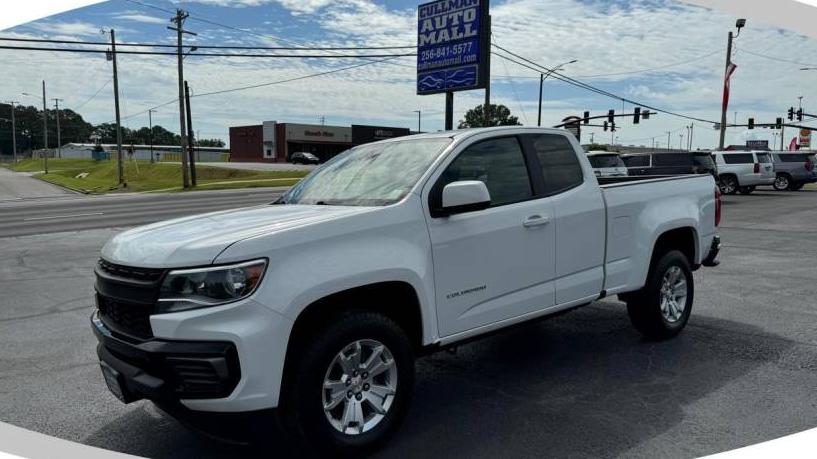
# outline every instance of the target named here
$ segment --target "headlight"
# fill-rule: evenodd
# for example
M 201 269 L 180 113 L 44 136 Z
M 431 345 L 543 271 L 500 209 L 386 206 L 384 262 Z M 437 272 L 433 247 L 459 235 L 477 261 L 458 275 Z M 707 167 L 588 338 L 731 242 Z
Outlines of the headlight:
M 165 278 L 160 289 L 157 312 L 162 314 L 225 304 L 245 298 L 253 293 L 263 276 L 267 262 L 263 259 L 235 264 L 200 268 L 176 270 L 170 271 Z

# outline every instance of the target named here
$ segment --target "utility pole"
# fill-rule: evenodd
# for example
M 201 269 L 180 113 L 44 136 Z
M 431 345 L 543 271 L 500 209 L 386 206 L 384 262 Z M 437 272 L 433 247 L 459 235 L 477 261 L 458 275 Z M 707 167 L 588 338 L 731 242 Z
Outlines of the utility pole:
M 177 54 L 179 111 L 180 121 L 180 145 L 182 169 L 183 185 L 185 189 L 190 186 L 187 156 L 185 153 L 187 150 L 187 138 L 185 124 L 184 80 L 183 71 L 183 34 L 197 35 L 195 33 L 183 30 L 183 26 L 185 19 L 190 15 L 181 9 L 177 9 L 175 17 L 170 20 L 175 23 L 175 27 L 166 27 L 177 32 Z
M 486 80 L 485 91 L 485 107 L 484 109 L 485 127 L 490 127 L 490 77 Z M 489 14 L 487 17 L 487 41 L 490 45 L 491 41 L 491 17 Z M 481 65 L 486 65 L 488 69 L 487 75 L 490 75 L 490 71 L 491 53 L 487 51 L 486 56 L 486 62 Z
M 11 106 L 11 114 L 12 132 L 13 154 L 13 162 L 16 163 L 17 161 L 17 152 L 16 131 L 15 108 L 16 101 L 7 101 Z
M 57 157 L 60 158 L 61 156 L 61 144 L 60 121 L 60 117 L 59 102 L 65 100 L 58 98 L 51 98 L 55 102 L 56 116 L 56 123 L 57 145 Z
M 44 152 L 44 171 L 46 175 L 48 172 L 48 142 L 47 119 L 46 90 L 45 82 L 43 79 L 42 84 L 43 112 L 43 130 Z
M 594 144 L 594 134 L 596 133 L 592 132 L 590 134 L 590 143 L 593 144 Z
M 540 73 L 539 95 L 538 114 L 537 122 L 537 126 L 541 127 L 542 109 L 543 88 L 544 78 L 544 74 Z
M 671 132 L 669 131 L 667 131 L 668 140 L 667 145 L 667 149 L 670 150 L 671 148 Z
M 421 110 L 415 110 L 414 113 L 415 111 L 418 115 L 418 124 L 417 133 L 419 134 L 421 131 Z
M 191 184 L 194 188 L 197 184 L 195 162 L 195 154 L 194 147 L 195 143 L 193 134 L 192 121 L 190 102 L 190 98 L 188 82 L 185 79 L 184 84 L 184 88 L 186 107 L 186 117 L 188 132 L 188 151 L 190 171 Z
M 719 145 L 719 150 L 724 150 L 726 127 L 726 114 L 728 107 L 728 99 L 731 74 L 734 70 L 734 66 L 731 60 L 732 52 L 733 39 L 739 36 L 741 29 L 745 26 L 746 20 L 744 19 L 738 19 L 736 22 L 737 34 L 733 35 L 733 31 L 729 31 L 728 35 L 726 59 L 723 94 L 722 108 L 720 128 Z
M 693 147 L 692 138 L 693 140 L 694 127 L 694 123 L 691 123 L 690 127 L 689 128 L 689 150 L 691 151 Z
M 152 126 L 152 113 L 156 111 L 156 110 L 152 108 L 148 110 L 149 120 L 149 133 L 150 155 L 150 162 L 153 163 L 154 161 L 154 140 Z
M 123 164 L 122 141 L 121 124 L 120 111 L 118 77 L 115 33 L 114 29 L 110 29 L 111 43 L 111 53 L 110 60 L 112 61 L 113 75 L 113 82 L 115 109 L 116 132 L 117 154 L 117 161 L 118 183 L 121 185 L 125 183 Z

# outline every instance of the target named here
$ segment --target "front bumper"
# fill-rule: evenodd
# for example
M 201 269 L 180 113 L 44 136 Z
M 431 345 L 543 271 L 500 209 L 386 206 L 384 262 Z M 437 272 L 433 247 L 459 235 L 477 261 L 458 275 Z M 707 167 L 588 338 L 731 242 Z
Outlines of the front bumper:
M 720 235 L 715 235 L 712 241 L 709 252 L 701 264 L 707 267 L 714 267 L 719 265 L 720 261 L 716 260 L 716 258 L 720 252 L 721 244 Z
M 207 399 L 228 397 L 233 391 L 242 377 L 236 346 L 230 342 L 207 341 L 175 341 L 156 339 L 141 341 L 132 341 L 111 331 L 99 318 L 95 311 L 91 318 L 92 328 L 98 340 L 97 351 L 104 373 L 112 392 L 125 403 L 146 398 L 165 405 L 177 404 L 184 399 Z

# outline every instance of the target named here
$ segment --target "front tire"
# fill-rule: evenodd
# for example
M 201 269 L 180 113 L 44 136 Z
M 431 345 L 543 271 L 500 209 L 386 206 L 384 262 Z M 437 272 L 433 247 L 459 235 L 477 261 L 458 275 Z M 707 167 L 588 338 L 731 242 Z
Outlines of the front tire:
M 345 313 L 314 333 L 292 352 L 293 371 L 288 380 L 283 396 L 281 413 L 284 426 L 304 447 L 322 455 L 350 457 L 358 457 L 379 447 L 395 432 L 404 418 L 412 397 L 414 380 L 414 358 L 411 344 L 404 331 L 392 320 L 380 314 L 359 311 Z
M 690 317 L 694 296 L 694 281 L 688 260 L 682 252 L 674 250 L 666 253 L 654 263 L 648 276 L 646 285 L 642 290 L 628 298 L 627 305 L 627 311 L 632 323 L 636 329 L 649 339 L 666 339 L 677 335 L 686 325 Z

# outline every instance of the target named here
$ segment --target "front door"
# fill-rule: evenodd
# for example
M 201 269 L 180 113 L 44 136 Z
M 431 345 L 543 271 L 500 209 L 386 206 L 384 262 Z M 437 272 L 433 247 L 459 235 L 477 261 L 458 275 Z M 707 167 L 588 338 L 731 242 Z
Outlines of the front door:
M 435 186 L 438 190 L 447 183 L 463 180 L 480 180 L 485 182 L 491 196 L 491 208 L 439 218 L 428 218 L 433 257 L 438 323 L 441 336 L 446 336 L 547 308 L 554 305 L 554 244 L 553 205 L 550 198 L 537 197 L 525 154 L 517 136 L 511 136 L 475 142 L 467 147 L 448 165 Z

